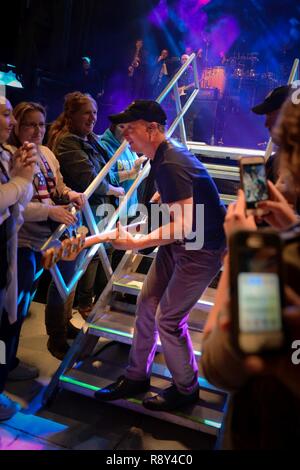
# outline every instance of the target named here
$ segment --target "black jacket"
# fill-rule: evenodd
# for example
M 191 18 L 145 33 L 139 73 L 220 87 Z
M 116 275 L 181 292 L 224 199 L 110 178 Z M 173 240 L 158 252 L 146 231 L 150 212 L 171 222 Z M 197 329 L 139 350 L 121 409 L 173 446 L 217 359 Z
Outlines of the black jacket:
M 55 147 L 54 152 L 60 164 L 60 168 L 66 184 L 74 190 L 80 192 L 84 192 L 105 165 L 108 160 L 106 152 L 98 143 L 94 135 L 90 134 L 88 142 L 74 134 L 69 133 L 59 139 Z M 109 181 L 107 176 L 98 187 L 89 200 L 90 204 L 95 206 L 108 201 L 106 195 L 109 189 Z

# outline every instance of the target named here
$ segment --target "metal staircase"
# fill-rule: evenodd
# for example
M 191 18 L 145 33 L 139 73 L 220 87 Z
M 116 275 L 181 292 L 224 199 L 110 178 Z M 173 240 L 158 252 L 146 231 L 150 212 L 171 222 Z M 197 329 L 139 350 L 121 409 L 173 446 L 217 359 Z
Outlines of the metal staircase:
M 135 302 L 131 301 L 138 296 L 142 286 L 145 274 L 138 272 L 141 262 L 145 256 L 138 253 L 127 252 L 98 301 L 84 327 L 74 342 L 69 352 L 47 388 L 44 397 L 45 404 L 52 399 L 58 389 L 67 389 L 93 398 L 95 391 L 109 384 L 120 376 L 124 370 L 120 365 L 120 358 L 112 358 L 111 354 L 102 354 L 113 341 L 130 346 L 133 337 Z M 209 384 L 204 378 L 200 376 L 199 380 L 200 390 L 200 398 L 197 404 L 172 413 L 160 412 L 151 412 L 142 406 L 143 395 L 137 397 L 111 402 L 112 404 L 155 417 L 180 425 L 207 433 L 216 435 L 221 425 L 226 401 L 226 394 Z M 208 288 L 195 305 L 190 315 L 189 322 L 189 328 L 195 355 L 199 359 L 201 355 L 202 330 L 209 311 L 214 301 L 215 288 Z M 161 343 L 158 339 L 156 360 L 153 366 L 151 381 L 151 393 L 156 393 L 167 387 L 171 380 L 170 374 L 163 360 Z M 128 352 L 126 348 L 126 358 Z

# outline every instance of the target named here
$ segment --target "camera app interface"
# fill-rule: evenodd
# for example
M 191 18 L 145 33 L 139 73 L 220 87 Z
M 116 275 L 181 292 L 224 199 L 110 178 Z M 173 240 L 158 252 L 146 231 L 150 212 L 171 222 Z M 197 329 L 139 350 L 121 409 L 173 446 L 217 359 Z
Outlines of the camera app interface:
M 265 248 L 256 252 L 247 252 L 241 253 L 244 261 L 244 269 L 238 275 L 238 284 L 239 324 L 239 330 L 246 333 L 255 332 L 279 331 L 282 327 L 281 314 L 280 286 L 278 273 L 276 272 L 277 258 L 270 253 L 274 250 L 270 248 Z
M 243 183 L 246 201 L 248 203 L 256 203 L 256 202 L 268 199 L 268 193 L 266 180 L 265 165 L 263 164 L 257 164 L 253 165 L 243 165 Z
M 243 332 L 270 331 L 276 331 L 281 329 L 280 299 L 278 278 L 276 274 L 266 273 L 240 273 L 238 282 L 239 294 L 239 306 L 240 316 L 239 320 L 240 330 Z

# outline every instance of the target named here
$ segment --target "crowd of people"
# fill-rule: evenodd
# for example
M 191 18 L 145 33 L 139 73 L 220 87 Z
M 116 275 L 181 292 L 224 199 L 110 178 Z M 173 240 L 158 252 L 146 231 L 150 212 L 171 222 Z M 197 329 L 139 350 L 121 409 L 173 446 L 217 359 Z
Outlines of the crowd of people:
M 22 324 L 27 315 L 43 271 L 41 247 L 60 224 L 76 228 L 79 222 L 70 209 L 75 206 L 79 211 L 85 203 L 84 191 L 112 156 L 123 138 L 113 126 L 102 136 L 97 136 L 92 132 L 97 119 L 97 104 L 91 96 L 76 91 L 66 96 L 64 111 L 48 130 L 47 145 L 43 145 L 46 129 L 46 110 L 41 104 L 30 102 L 21 102 L 13 110 L 8 100 L 2 96 L 0 105 L 1 117 L 0 125 L 1 145 L 0 171 L 1 175 L 1 303 L 0 339 L 6 346 L 6 363 L 0 365 L 1 384 L 0 419 L 7 419 L 18 407 L 2 393 L 6 380 L 26 380 L 36 378 L 39 374 L 38 368 L 24 363 L 16 357 Z M 70 322 L 75 293 L 70 294 L 66 301 L 62 299 L 53 280 L 49 285 L 45 310 L 46 331 L 49 337 L 47 346 L 52 355 L 62 360 L 69 348 L 68 339 L 74 339 L 79 330 Z M 89 201 L 94 215 L 97 220 L 97 208 L 107 200 L 114 204 L 130 187 L 145 160 L 128 149 L 99 186 Z M 84 319 L 88 317 L 96 295 L 99 296 L 107 281 L 102 265 L 96 254 L 77 286 L 78 309 Z M 60 261 L 59 267 L 66 282 L 71 279 L 80 260 L 80 256 L 73 262 Z M 137 207 L 137 196 L 134 192 L 128 211 L 133 217 Z
M 209 382 L 231 393 L 231 401 L 225 421 L 223 448 L 260 448 L 293 446 L 300 438 L 300 422 L 299 367 L 291 362 L 291 349 L 270 356 L 245 356 L 235 349 L 230 333 L 232 325 L 229 272 L 230 252 L 227 247 L 232 234 L 239 230 L 261 231 L 267 225 L 277 232 L 292 231 L 298 234 L 299 220 L 297 209 L 300 175 L 300 106 L 292 102 L 290 90 L 285 89 L 279 100 L 277 94 L 266 98 L 263 107 L 253 111 L 268 115 L 277 111 L 270 130 L 278 147 L 276 154 L 276 171 L 269 183 L 269 199 L 259 203 L 262 215 L 258 218 L 247 216 L 244 192 L 240 190 L 236 201 L 226 210 L 220 199 L 216 185 L 202 163 L 183 146 L 166 137 L 167 116 L 161 105 L 151 100 L 137 99 L 121 113 L 109 116 L 111 125 L 100 137 L 93 132 L 97 117 L 97 103 L 90 95 L 80 92 L 69 93 L 65 98 L 64 111 L 50 127 L 44 145 L 46 130 L 46 111 L 39 103 L 22 102 L 13 109 L 7 98 L 0 97 L 0 337 L 6 346 L 6 364 L 0 364 L 0 420 L 10 419 L 20 407 L 4 393 L 6 380 L 32 379 L 38 376 L 38 370 L 16 358 L 21 328 L 35 294 L 42 271 L 40 248 L 60 223 L 75 227 L 78 221 L 71 208 L 82 209 L 85 203 L 84 192 L 112 156 L 124 139 L 130 144 L 88 201 L 96 220 L 100 222 L 96 209 L 107 201 L 117 206 L 118 198 L 125 195 L 148 157 L 152 165 L 148 182 L 154 183 L 153 192 L 145 191 L 152 200 L 168 207 L 170 217 L 168 224 L 136 239 L 119 224 L 116 239 L 111 242 L 115 250 L 145 249 L 154 246 L 160 247 L 138 298 L 134 335 L 126 371 L 117 381 L 95 393 L 95 398 L 105 402 L 149 391 L 151 372 L 159 334 L 165 359 L 173 380 L 172 386 L 153 396 L 146 396 L 142 405 L 153 411 L 169 411 L 199 402 L 198 367 L 188 329 L 189 313 L 206 288 L 224 265 L 214 304 L 204 330 L 203 353 L 200 366 Z M 49 352 L 62 360 L 69 348 L 67 341 L 78 333 L 71 322 L 74 292 L 64 301 L 53 280 L 49 286 L 45 313 Z M 107 282 L 106 274 L 96 254 L 77 286 L 79 310 L 85 320 L 92 309 L 94 298 L 100 295 Z M 284 278 L 286 305 L 283 315 L 287 345 L 300 338 L 300 292 Z M 163 85 L 166 74 L 167 51 L 162 51 L 157 62 L 156 78 Z M 61 261 L 59 266 L 66 281 L 72 277 L 81 258 L 74 261 Z M 134 58 L 129 71 L 133 76 L 141 64 L 141 45 L 137 42 Z M 133 192 L 127 214 L 134 218 L 138 201 L 137 192 Z M 274 423 L 279 417 L 289 424 L 283 429 Z M 203 206 L 203 213 L 199 220 L 198 206 Z M 198 245 L 199 229 L 203 237 Z
M 300 436 L 300 426 L 299 361 L 292 361 L 293 345 L 294 340 L 299 340 L 300 335 L 299 244 L 299 215 L 273 183 L 269 180 L 270 199 L 259 204 L 260 208 L 264 210 L 263 220 L 277 232 L 294 231 L 297 249 L 294 254 L 293 290 L 291 286 L 292 281 L 287 274 L 283 280 L 285 291 L 285 307 L 283 315 L 287 345 L 286 349 L 277 354 L 267 356 L 243 355 L 233 346 L 230 332 L 232 325 L 229 269 L 230 251 L 226 254 L 222 276 L 218 288 L 215 304 L 209 315 L 204 332 L 203 355 L 201 363 L 206 377 L 213 384 L 231 392 L 231 398 L 222 432 L 222 449 L 274 449 L 295 448 Z M 288 173 L 293 185 L 295 196 L 299 195 L 300 159 L 300 108 L 288 97 L 273 128 L 273 135 L 279 146 L 277 154 L 279 172 Z M 245 197 L 243 191 L 239 191 L 237 202 L 229 206 L 224 224 L 227 240 L 238 230 L 260 230 L 253 216 L 246 217 Z M 278 423 L 285 423 L 283 427 Z

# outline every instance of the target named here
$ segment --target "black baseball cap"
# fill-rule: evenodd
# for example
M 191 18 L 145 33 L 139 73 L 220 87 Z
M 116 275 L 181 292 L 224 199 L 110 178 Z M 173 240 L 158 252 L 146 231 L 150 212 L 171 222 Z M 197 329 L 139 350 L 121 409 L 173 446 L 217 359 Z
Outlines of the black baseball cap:
M 165 112 L 158 102 L 151 100 L 135 100 L 121 113 L 109 116 L 110 121 L 114 124 L 123 124 L 139 120 L 144 120 L 148 122 L 155 122 L 165 126 L 167 117 Z
M 265 100 L 260 104 L 252 108 L 252 110 L 255 114 L 262 115 L 267 114 L 280 109 L 283 104 L 288 97 L 290 92 L 291 87 L 287 85 L 285 86 L 281 86 L 276 88 L 266 96 Z

